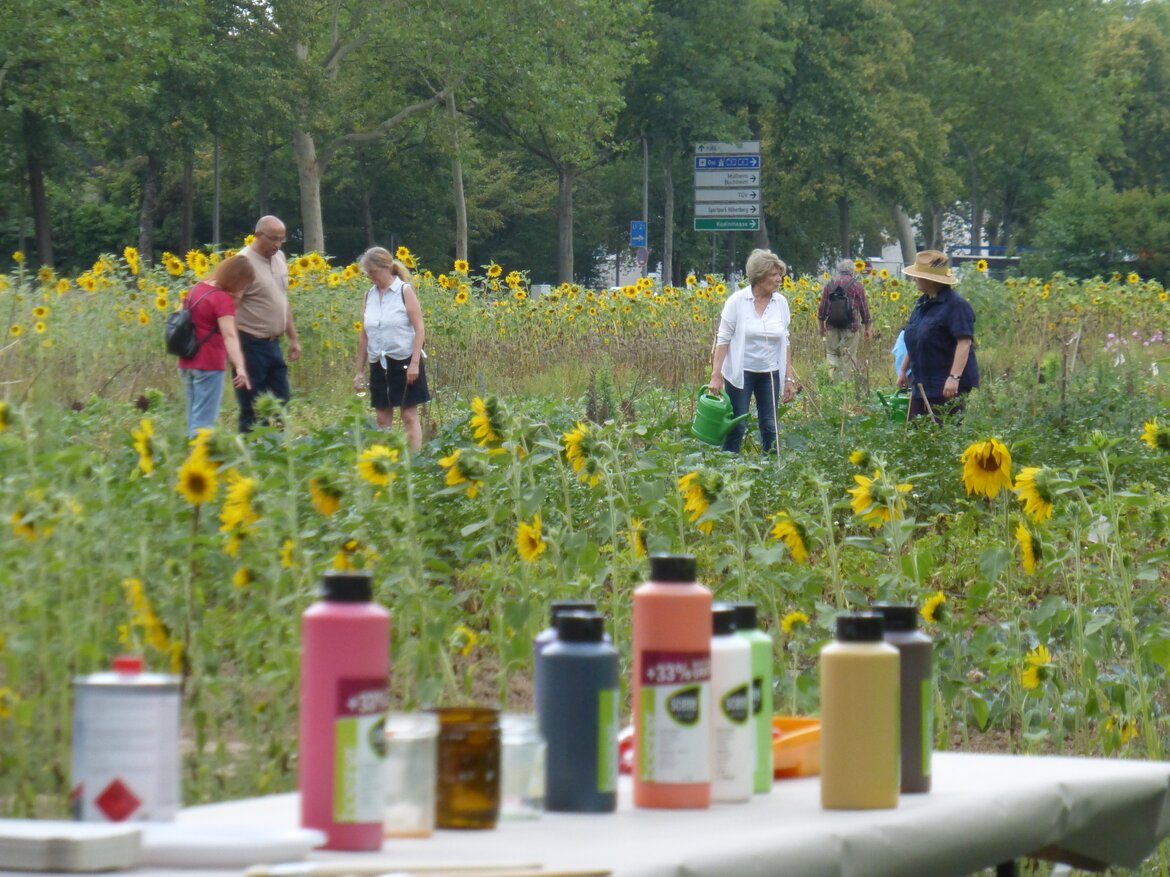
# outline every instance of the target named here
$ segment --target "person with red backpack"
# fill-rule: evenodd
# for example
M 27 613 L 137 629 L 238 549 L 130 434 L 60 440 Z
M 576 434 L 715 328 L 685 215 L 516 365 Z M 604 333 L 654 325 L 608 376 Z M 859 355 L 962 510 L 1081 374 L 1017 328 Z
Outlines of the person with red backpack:
M 818 318 L 820 333 L 826 344 L 826 356 L 833 379 L 847 379 L 856 367 L 861 332 L 868 341 L 872 336 L 867 295 L 863 284 L 855 275 L 855 265 L 850 259 L 843 259 L 838 262 L 836 274 L 824 284 L 818 310 Z

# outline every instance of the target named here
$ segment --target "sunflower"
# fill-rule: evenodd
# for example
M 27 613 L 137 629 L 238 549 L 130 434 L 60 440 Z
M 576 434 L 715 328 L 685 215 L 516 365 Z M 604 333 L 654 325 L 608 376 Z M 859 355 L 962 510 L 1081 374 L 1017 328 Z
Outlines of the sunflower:
M 466 274 L 469 269 L 469 263 L 463 259 L 457 259 L 454 263 L 454 269 L 457 273 Z
M 1021 563 L 1024 570 L 1027 574 L 1035 574 L 1038 562 L 1042 560 L 1042 546 L 1035 534 L 1021 521 L 1017 526 L 1015 534 L 1021 549 Z
M 49 310 L 47 306 L 43 305 L 38 305 L 32 309 L 32 315 L 38 319 L 42 319 L 48 316 Z
M 774 525 L 771 531 L 772 538 L 783 540 L 794 560 L 799 564 L 806 563 L 809 555 L 804 528 L 799 524 L 784 510 L 773 516 Z
M 473 414 L 469 422 L 474 437 L 479 445 L 484 446 L 503 441 L 503 432 L 502 413 L 498 400 L 493 396 L 486 399 L 477 396 L 473 398 L 471 405 Z
M 563 434 L 562 438 L 567 459 L 580 480 L 588 483 L 591 488 L 601 480 L 601 471 L 595 456 L 597 440 L 589 424 L 579 421 L 573 430 Z
M 810 620 L 809 616 L 802 611 L 796 610 L 786 614 L 781 621 L 781 631 L 786 636 L 791 636 L 798 627 L 807 625 Z
M 134 440 L 133 446 L 138 455 L 138 465 L 144 475 L 150 475 L 154 470 L 154 458 L 153 445 L 154 427 L 150 418 L 143 418 L 140 422 L 139 428 L 132 430 L 131 434 Z
M 234 468 L 228 471 L 226 496 L 220 515 L 222 533 L 234 530 L 246 530 L 261 520 L 261 516 L 256 510 L 252 501 L 257 481 L 242 475 Z
M 849 461 L 860 468 L 868 468 L 872 461 L 871 455 L 868 451 L 861 449 L 854 449 L 849 456 Z
M 1118 734 L 1121 744 L 1137 737 L 1138 731 L 1136 720 L 1121 715 L 1111 714 L 1104 725 L 1107 732 L 1114 732 Z
M 235 588 L 240 589 L 245 588 L 256 579 L 251 569 L 245 566 L 242 566 L 237 569 L 232 578 L 232 583 Z
M 407 259 L 413 258 L 409 249 L 405 245 L 401 245 L 396 249 L 395 258 L 405 263 Z
M 452 647 L 459 652 L 461 656 L 466 657 L 473 651 L 479 639 L 478 634 L 473 630 L 464 624 L 459 624 L 452 633 L 451 640 Z
M 200 453 L 197 449 L 188 456 L 178 473 L 177 491 L 192 505 L 198 506 L 213 500 L 216 494 L 218 485 L 216 468 L 205 453 Z
M 460 289 L 454 298 L 455 303 L 459 304 L 463 304 L 467 302 L 469 298 L 469 294 L 466 290 Z
M 485 471 L 481 461 L 476 459 L 470 455 L 464 459 L 461 448 L 457 448 L 447 457 L 440 458 L 439 463 L 442 468 L 446 470 L 445 482 L 448 486 L 453 487 L 466 484 L 466 493 L 469 498 L 475 498 L 484 484 Z
M 540 514 L 535 514 L 531 523 L 524 521 L 518 523 L 516 534 L 516 542 L 517 552 L 523 560 L 530 563 L 536 560 L 546 549 L 546 544 L 542 538 Z
M 128 246 L 123 249 L 123 257 L 132 275 L 138 275 L 140 268 L 140 257 L 136 248 Z
M 1127 283 L 1132 285 L 1140 282 L 1140 276 L 1136 272 L 1132 272 L 1127 275 L 1126 279 Z
M 1151 449 L 1170 451 L 1170 425 L 1160 424 L 1158 418 L 1156 417 L 1144 424 L 1144 431 L 1141 437 Z
M 330 473 L 319 472 L 309 479 L 309 489 L 311 503 L 316 511 L 326 517 L 330 517 L 338 511 L 343 493 Z
M 873 478 L 858 474 L 853 476 L 857 486 L 847 491 L 852 495 L 851 506 L 855 515 L 859 517 L 871 528 L 877 528 L 891 519 L 901 519 L 905 511 L 905 503 L 903 495 L 911 490 L 913 485 L 909 483 L 895 483 L 886 478 L 879 469 L 875 469 Z
M 640 518 L 634 517 L 630 521 L 629 538 L 629 542 L 636 559 L 641 559 L 645 557 L 648 550 L 644 523 Z
M 976 270 L 982 274 L 988 272 L 988 262 L 984 259 L 979 259 L 976 264 Z
M 1049 677 L 1052 660 L 1050 652 L 1043 644 L 1039 644 L 1025 655 L 1026 666 L 1021 675 L 1021 683 L 1025 689 L 1032 690 L 1038 688 L 1043 681 Z
M 295 569 L 297 565 L 295 557 L 296 541 L 290 538 L 287 538 L 283 540 L 279 553 L 280 566 L 285 569 Z
M 946 598 L 944 592 L 940 590 L 927 599 L 927 600 L 921 608 L 920 613 L 925 621 L 929 623 L 939 623 L 944 618 Z
M 706 535 L 710 535 L 714 525 L 714 520 L 700 520 L 707 511 L 718 494 L 722 481 L 718 473 L 691 471 L 678 479 L 678 489 L 684 500 L 684 510 L 688 516 L 688 520 Z
M 973 443 L 964 451 L 961 458 L 964 465 L 963 479 L 967 494 L 977 493 L 993 499 L 1002 488 L 1012 489 L 1011 456 L 1006 446 L 993 437 L 984 441 Z
M 1055 472 L 1047 467 L 1025 467 L 1017 475 L 1013 489 L 1025 507 L 1025 511 L 1038 523 L 1045 521 L 1051 516 L 1055 494 Z
M 900 292 L 896 289 L 892 289 L 889 294 L 889 300 L 892 302 L 896 302 L 900 300 Z
M 486 273 L 487 277 L 494 279 L 499 277 L 502 272 L 502 267 L 493 262 L 486 268 Z
M 371 484 L 378 486 L 385 487 L 397 476 L 392 467 L 398 461 L 399 455 L 398 450 L 384 445 L 374 445 L 361 452 L 358 463 L 358 470 L 361 477 Z

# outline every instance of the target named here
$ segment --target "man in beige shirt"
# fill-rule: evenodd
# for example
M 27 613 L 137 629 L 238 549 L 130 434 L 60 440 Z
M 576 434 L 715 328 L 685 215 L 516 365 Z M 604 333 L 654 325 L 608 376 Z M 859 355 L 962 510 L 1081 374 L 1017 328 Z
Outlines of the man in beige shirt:
M 239 428 L 241 432 L 249 432 L 257 420 L 253 404 L 258 395 L 268 392 L 285 403 L 291 398 L 287 364 L 280 348 L 280 337 L 285 334 L 288 339 L 288 361 L 294 362 L 299 359 L 301 351 L 288 298 L 288 266 L 282 247 L 286 238 L 286 227 L 278 217 L 268 215 L 260 218 L 257 223 L 253 242 L 241 251 L 255 269 L 255 280 L 245 291 L 237 304 L 236 323 L 246 366 L 251 384 L 251 389 L 236 388 L 239 407 Z

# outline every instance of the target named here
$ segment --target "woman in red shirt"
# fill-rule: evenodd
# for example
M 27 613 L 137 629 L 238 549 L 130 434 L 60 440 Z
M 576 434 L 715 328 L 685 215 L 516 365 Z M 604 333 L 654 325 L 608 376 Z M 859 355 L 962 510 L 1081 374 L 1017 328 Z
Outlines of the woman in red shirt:
M 180 375 L 187 401 L 187 427 L 190 438 L 203 428 L 214 428 L 222 400 L 226 362 L 230 359 L 234 370 L 233 385 L 238 388 L 251 389 L 235 323 L 236 301 L 254 280 L 254 268 L 244 256 L 236 255 L 222 261 L 209 278 L 198 283 L 188 291 L 184 305 L 190 309 L 197 337 L 202 343 L 192 358 L 179 358 Z

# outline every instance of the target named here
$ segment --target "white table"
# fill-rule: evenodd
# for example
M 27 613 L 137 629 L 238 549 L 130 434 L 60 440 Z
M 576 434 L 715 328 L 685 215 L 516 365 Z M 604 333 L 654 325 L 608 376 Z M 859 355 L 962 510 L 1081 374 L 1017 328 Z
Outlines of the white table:
M 933 792 L 903 796 L 895 811 L 825 811 L 820 808 L 818 778 L 777 781 L 771 794 L 739 805 L 717 805 L 706 811 L 637 810 L 632 807 L 628 778 L 623 778 L 618 813 L 601 815 L 548 814 L 528 822 L 504 822 L 494 831 L 440 831 L 428 839 L 388 841 L 380 854 L 310 853 L 312 860 L 386 863 L 388 872 L 397 864 L 433 862 L 479 864 L 540 862 L 549 868 L 605 867 L 619 877 L 882 877 L 893 875 L 962 875 L 1033 854 L 1083 867 L 1114 865 L 1136 868 L 1170 832 L 1170 762 L 941 753 L 934 757 Z M 267 827 L 296 827 L 299 798 L 289 794 L 188 808 L 178 818 L 185 825 L 245 824 Z M 135 875 L 226 875 L 232 871 L 168 871 L 139 869 Z

